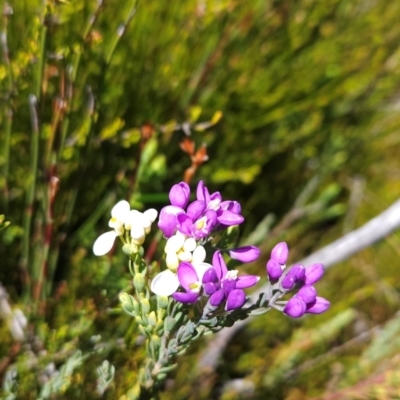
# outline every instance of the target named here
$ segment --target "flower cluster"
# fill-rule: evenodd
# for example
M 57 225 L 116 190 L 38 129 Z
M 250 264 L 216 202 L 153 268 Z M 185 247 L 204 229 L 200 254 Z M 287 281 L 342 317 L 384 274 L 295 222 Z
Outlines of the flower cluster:
M 122 200 L 117 203 L 111 210 L 111 218 L 109 221 L 109 227 L 113 229 L 113 230 L 100 235 L 95 242 L 93 246 L 93 251 L 95 255 L 99 256 L 107 254 L 110 251 L 114 244 L 116 237 L 120 237 L 124 244 L 139 246 L 143 244 L 146 236 L 150 231 L 151 225 L 157 217 L 158 213 L 155 209 L 150 209 L 142 213 L 136 210 L 131 210 L 128 201 Z
M 144 258 L 142 245 L 157 215 L 157 211 L 153 209 L 142 212 L 131 210 L 128 201 L 120 201 L 112 209 L 109 225 L 112 230 L 101 235 L 94 243 L 93 252 L 97 255 L 103 255 L 110 251 L 117 236 L 124 243 L 123 250 L 129 259 L 129 270 L 133 277 L 131 293 L 121 293 L 119 297 L 124 310 L 134 318 L 142 335 L 146 337 L 147 358 L 139 374 L 139 386 L 146 391 L 158 390 L 160 382 L 165 380 L 168 372 L 174 368 L 176 356 L 186 350 L 192 341 L 205 334 L 215 332 L 251 315 L 259 315 L 275 308 L 290 317 L 297 318 L 307 313 L 321 313 L 327 310 L 330 304 L 326 299 L 318 296 L 314 285 L 323 275 L 324 270 L 322 264 L 314 264 L 306 268 L 300 264 L 285 268 L 289 253 L 288 245 L 282 241 L 272 249 L 271 256 L 266 265 L 269 281 L 257 300 L 252 302 L 244 290 L 257 284 L 261 277 L 254 275 L 246 275 L 233 268 L 238 262 L 247 263 L 258 259 L 260 251 L 257 247 L 248 245 L 236 247 L 237 225 L 243 222 L 240 204 L 235 201 L 223 201 L 219 191 L 211 194 L 203 182 L 198 183 L 195 201 L 190 202 L 190 187 L 182 181 L 172 187 L 169 194 L 171 204 L 161 209 L 158 225 L 166 240 L 162 262 L 149 264 Z M 282 300 L 289 292 L 296 292 L 289 300 Z M 162 270 L 154 274 L 154 268 L 158 264 Z
M 163 232 L 165 237 L 169 238 L 177 231 L 197 240 L 205 238 L 211 234 L 216 229 L 241 224 L 245 218 L 240 214 L 241 210 L 240 204 L 235 201 L 223 201 L 219 192 L 210 194 L 208 190 L 204 185 L 203 181 L 200 181 L 197 187 L 196 196 L 196 200 L 192 202 L 188 205 L 190 197 L 190 187 L 184 182 L 175 185 L 170 189 L 169 197 L 171 205 L 165 207 L 161 210 L 158 225 Z
M 329 301 L 322 297 L 317 296 L 317 292 L 313 284 L 320 280 L 324 273 L 324 268 L 322 264 L 318 263 L 313 264 L 306 268 L 301 264 L 294 264 L 285 274 L 286 263 L 289 252 L 286 242 L 280 242 L 272 249 L 271 256 L 266 265 L 267 274 L 277 293 L 283 295 L 290 291 L 297 288 L 298 292 L 284 305 L 283 312 L 287 315 L 294 318 L 298 318 L 304 315 L 305 313 L 318 314 L 322 313 L 328 309 L 330 305 Z

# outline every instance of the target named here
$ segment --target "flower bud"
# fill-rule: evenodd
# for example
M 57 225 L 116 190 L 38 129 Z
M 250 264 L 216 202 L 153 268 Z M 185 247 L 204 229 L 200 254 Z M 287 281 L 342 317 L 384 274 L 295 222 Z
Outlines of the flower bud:
M 282 282 L 282 287 L 285 289 L 289 290 L 293 288 L 296 283 L 300 281 L 304 278 L 305 270 L 304 266 L 300 264 L 297 264 L 293 266 L 292 267 L 283 279 Z
M 317 295 L 315 302 L 311 303 L 312 304 L 307 305 L 307 309 L 306 312 L 308 313 L 315 314 L 319 314 L 325 312 L 330 306 L 330 302 L 324 298 L 322 297 L 318 297 Z
M 271 259 L 275 260 L 276 261 L 280 264 L 282 265 L 286 264 L 287 258 L 288 258 L 289 250 L 287 244 L 284 242 L 280 242 L 272 249 L 271 254 Z
M 157 323 L 156 315 L 154 311 L 151 311 L 149 315 L 148 316 L 148 321 L 151 326 L 155 327 Z
M 139 274 L 135 274 L 133 281 L 135 288 L 138 292 L 143 292 L 144 288 L 145 288 L 146 284 L 145 280 L 142 274 L 138 273 Z
M 306 285 L 301 288 L 300 289 L 296 295 L 296 297 L 298 297 L 302 299 L 307 305 L 311 303 L 315 302 L 316 296 L 316 290 L 313 286 L 309 285 Z
M 281 265 L 275 260 L 271 259 L 267 262 L 266 267 L 267 273 L 271 281 L 275 281 L 279 279 L 282 275 L 282 269 Z
M 292 297 L 287 303 L 284 308 L 283 311 L 285 314 L 293 318 L 298 318 L 304 315 L 306 311 L 306 305 L 304 301 L 300 298 L 296 297 Z
M 319 263 L 315 263 L 306 268 L 305 273 L 305 280 L 304 280 L 306 285 L 311 285 L 315 283 L 321 279 L 324 273 L 324 268 L 323 264 Z
M 218 306 L 224 301 L 225 297 L 225 293 L 223 289 L 219 289 L 211 295 L 209 301 L 212 306 L 216 307 Z
M 169 197 L 171 204 L 171 205 L 176 206 L 182 208 L 182 209 L 186 207 L 188 203 L 190 195 L 190 188 L 188 184 L 184 182 L 181 182 L 181 183 L 173 185 L 169 193 Z
M 244 291 L 240 289 L 233 289 L 233 290 L 229 292 L 226 303 L 225 310 L 229 311 L 240 308 L 241 307 L 245 304 L 246 300 L 246 296 Z

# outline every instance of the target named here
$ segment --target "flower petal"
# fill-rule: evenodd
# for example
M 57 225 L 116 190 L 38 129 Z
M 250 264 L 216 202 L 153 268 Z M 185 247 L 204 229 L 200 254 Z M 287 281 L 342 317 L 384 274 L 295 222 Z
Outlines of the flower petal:
M 211 265 L 207 263 L 202 262 L 194 265 L 193 266 L 194 270 L 195 269 L 198 279 L 198 281 L 202 281 L 204 275 L 206 271 L 214 267 Z
M 106 254 L 110 251 L 113 246 L 115 239 L 118 235 L 115 231 L 109 231 L 99 236 L 95 242 L 93 246 L 93 253 L 97 256 L 101 256 Z
M 195 270 L 191 264 L 186 262 L 182 262 L 179 266 L 177 272 L 179 281 L 181 285 L 187 292 L 191 292 L 191 284 L 193 284 L 199 281 L 198 277 Z
M 125 200 L 121 200 L 123 201 L 119 201 L 112 209 L 111 212 L 111 216 L 120 220 L 124 221 L 125 218 L 128 214 L 130 210 L 130 206 L 128 202 Z
M 244 220 L 244 216 L 240 215 L 228 210 L 223 210 L 225 211 L 220 212 L 218 216 L 218 222 L 224 225 L 229 226 L 241 224 Z
M 239 289 L 243 289 L 251 287 L 255 285 L 260 279 L 260 277 L 259 276 L 251 275 L 242 275 L 244 276 L 239 276 L 236 282 L 236 288 Z
M 330 306 L 330 302 L 324 298 L 322 297 L 317 296 L 315 302 L 310 305 L 307 305 L 307 308 L 306 313 L 319 314 L 325 312 Z
M 203 246 L 197 246 L 192 255 L 192 264 L 194 265 L 204 261 L 206 257 L 206 252 Z
M 220 251 L 216 251 L 213 256 L 212 263 L 212 264 L 216 271 L 218 276 L 219 280 L 223 279 L 228 271 L 224 260 Z
M 194 303 L 197 299 L 199 297 L 199 293 L 195 293 L 191 292 L 187 293 L 188 292 L 175 292 L 172 296 L 174 299 L 182 303 Z
M 187 214 L 193 221 L 199 218 L 206 209 L 206 204 L 204 201 L 196 200 L 189 205 L 187 209 Z
M 245 246 L 238 248 L 229 250 L 230 257 L 245 263 L 254 261 L 259 257 L 260 253 L 260 249 L 255 246 Z
M 147 210 L 142 213 L 148 218 L 149 218 L 152 223 L 155 221 L 158 215 L 158 211 L 155 209 L 152 208 Z
M 162 296 L 169 296 L 173 294 L 178 288 L 180 283 L 176 274 L 175 274 L 169 270 L 165 270 L 155 276 L 151 283 L 151 291 L 156 294 Z
M 196 195 L 198 200 L 205 201 L 203 202 L 208 203 L 210 200 L 210 195 L 208 190 L 203 181 L 200 181 L 198 184 L 196 191 Z

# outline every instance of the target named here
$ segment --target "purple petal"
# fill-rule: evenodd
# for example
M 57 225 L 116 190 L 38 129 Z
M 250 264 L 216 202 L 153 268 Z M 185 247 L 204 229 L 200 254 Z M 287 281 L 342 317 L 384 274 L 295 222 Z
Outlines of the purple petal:
M 224 260 L 220 251 L 216 251 L 213 256 L 212 263 L 212 264 L 216 271 L 219 280 L 221 280 L 224 278 L 228 271 Z
M 321 279 L 324 273 L 324 268 L 323 264 L 319 263 L 315 263 L 306 268 L 305 273 L 305 280 L 304 280 L 306 285 L 311 285 L 315 283 Z
M 208 282 L 217 283 L 218 281 L 218 277 L 215 269 L 213 268 L 209 268 L 204 274 L 202 280 L 203 283 L 210 283 Z
M 197 299 L 199 297 L 199 293 L 193 293 L 179 292 L 175 292 L 172 296 L 174 299 L 182 303 L 194 303 Z
M 280 242 L 272 249 L 271 254 L 271 259 L 275 260 L 276 261 L 280 264 L 282 265 L 286 264 L 287 258 L 288 258 L 289 250 L 287 244 L 284 242 Z
M 270 259 L 267 263 L 266 265 L 267 273 L 270 279 L 270 280 L 274 281 L 279 279 L 282 275 L 282 268 L 280 264 L 277 261 Z
M 231 291 L 235 289 L 236 285 L 236 283 L 237 279 L 226 279 L 221 282 L 223 290 L 224 290 L 226 294 L 230 293 Z
M 225 201 L 220 204 L 220 209 L 223 210 L 228 210 L 236 214 L 240 214 L 241 212 L 241 204 L 235 201 L 227 200 L 229 201 Z
M 219 192 L 214 192 L 214 193 L 210 195 L 210 199 L 208 203 L 207 204 L 207 209 L 215 210 L 215 211 L 220 209 L 220 205 L 222 200 L 222 198 Z
M 297 297 L 292 297 L 287 303 L 284 308 L 283 311 L 285 314 L 293 318 L 298 318 L 304 315 L 306 311 L 306 305 L 302 299 Z
M 199 219 L 193 224 L 192 233 L 195 239 L 198 240 L 203 238 L 209 235 L 215 226 L 216 222 L 216 212 L 213 210 L 208 210 L 203 217 Z
M 219 285 L 215 283 L 211 282 L 208 282 L 203 284 L 204 291 L 207 295 L 211 295 L 216 292 L 219 288 Z
M 330 306 L 330 302 L 324 298 L 322 297 L 318 297 L 317 295 L 315 302 L 311 303 L 312 304 L 307 305 L 307 309 L 306 311 L 307 313 L 318 314 L 325 312 Z
M 254 261 L 259 257 L 260 253 L 260 249 L 255 246 L 245 246 L 235 249 L 229 250 L 230 258 L 235 259 L 245 263 Z
M 203 201 L 196 200 L 189 205 L 187 209 L 187 215 L 194 221 L 198 219 L 206 209 L 206 203 Z
M 190 189 L 188 184 L 184 182 L 181 182 L 181 183 L 173 185 L 169 193 L 169 198 L 172 205 L 175 206 L 182 208 L 182 209 L 186 207 L 188 203 L 190 195 Z
M 218 289 L 220 290 L 215 291 L 210 297 L 209 301 L 212 306 L 216 307 L 220 305 L 225 299 L 225 293 L 223 289 Z
M 295 284 L 300 281 L 304 278 L 305 270 L 304 266 L 300 264 L 293 265 L 282 281 L 282 287 L 285 289 L 292 289 Z
M 233 289 L 229 294 L 227 298 L 225 309 L 227 311 L 237 309 L 243 306 L 246 301 L 246 296 L 244 291 L 240 289 Z
M 191 218 L 184 213 L 180 213 L 182 214 L 178 214 L 176 218 L 177 220 L 176 224 L 179 231 L 184 234 L 188 236 L 192 236 L 192 230 L 193 222 Z
M 306 304 L 309 304 L 315 302 L 316 298 L 317 291 L 316 290 L 313 286 L 309 285 L 306 285 L 301 288 L 300 289 L 296 295 L 296 296 L 301 298 Z
M 219 223 L 224 225 L 227 226 L 237 225 L 243 222 L 244 221 L 244 217 L 233 212 L 228 210 L 218 211 L 218 218 L 217 218 Z
M 190 285 L 198 281 L 198 278 L 195 270 L 191 264 L 186 262 L 182 262 L 179 266 L 177 272 L 178 278 L 181 285 L 187 292 L 191 292 L 191 288 Z
M 236 282 L 236 288 L 239 289 L 243 289 L 248 288 L 253 286 L 258 282 L 260 278 L 259 276 L 251 275 L 246 275 L 242 276 L 239 276 Z
M 208 203 L 210 200 L 210 195 L 208 190 L 203 181 L 200 181 L 198 184 L 196 192 L 197 199 L 206 202 L 204 203 Z
M 161 210 L 159 219 L 158 226 L 162 231 L 167 238 L 171 237 L 174 234 L 177 227 L 177 220 L 176 215 L 183 212 L 183 209 L 175 206 L 166 206 Z

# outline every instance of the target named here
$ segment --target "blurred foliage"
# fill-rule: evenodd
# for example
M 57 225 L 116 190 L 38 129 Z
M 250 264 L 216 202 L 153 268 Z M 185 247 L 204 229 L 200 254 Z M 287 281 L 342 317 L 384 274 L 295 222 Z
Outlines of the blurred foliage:
M 243 242 L 263 218 L 261 247 L 267 252 L 277 240 L 288 240 L 294 260 L 369 220 L 400 195 L 398 155 L 400 142 L 398 93 L 400 68 L 400 3 L 391 1 L 288 0 L 144 2 L 109 0 L 64 1 L 48 0 L 1 0 L 0 129 L 0 210 L 11 223 L 0 235 L 0 281 L 6 287 L 13 308 L 19 307 L 29 319 L 23 343 L 15 341 L 7 324 L 0 320 L 0 375 L 3 379 L 3 397 L 8 399 L 61 398 L 129 398 L 143 352 L 137 328 L 118 308 L 117 294 L 131 285 L 121 253 L 95 260 L 90 247 L 100 231 L 105 229 L 110 208 L 117 199 L 127 198 L 134 207 L 154 206 L 160 208 L 166 203 L 169 186 L 185 177 L 191 180 L 205 179 L 212 189 L 241 202 L 246 220 Z M 215 378 L 200 382 L 196 374 L 196 354 L 206 342 L 202 342 L 184 358 L 162 398 L 272 398 L 280 399 L 399 398 L 398 290 L 399 236 L 393 236 L 330 271 L 318 290 L 334 304 L 330 314 L 295 322 L 272 313 L 258 319 L 229 346 Z M 230 384 L 236 380 L 245 383 L 246 394 Z M 250 266 L 253 272 L 263 273 L 263 264 Z M 210 161 L 204 164 L 204 142 Z

